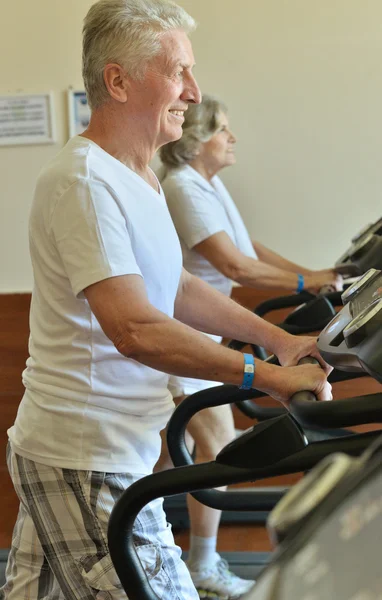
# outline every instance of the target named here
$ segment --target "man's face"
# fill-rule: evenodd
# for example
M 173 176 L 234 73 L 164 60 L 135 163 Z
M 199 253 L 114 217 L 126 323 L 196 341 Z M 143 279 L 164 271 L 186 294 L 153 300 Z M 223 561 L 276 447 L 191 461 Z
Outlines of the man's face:
M 192 72 L 194 64 L 194 58 L 190 41 L 185 32 L 181 30 L 173 30 L 162 35 L 161 39 L 162 51 L 149 62 L 143 81 L 133 82 L 133 96 L 128 100 L 129 110 L 134 103 L 134 113 L 142 122 L 143 129 L 157 148 L 169 142 L 179 139 L 182 135 L 182 125 L 184 121 L 184 112 L 187 108 L 189 103 L 201 103 L 201 93 Z

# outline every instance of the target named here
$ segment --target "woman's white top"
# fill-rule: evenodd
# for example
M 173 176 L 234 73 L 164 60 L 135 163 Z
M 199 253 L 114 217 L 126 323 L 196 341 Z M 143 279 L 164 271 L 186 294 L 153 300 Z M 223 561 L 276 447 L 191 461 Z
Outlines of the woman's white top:
M 184 267 L 192 274 L 199 277 L 227 296 L 231 295 L 232 281 L 220 272 L 207 260 L 194 250 L 194 246 L 204 241 L 214 234 L 223 231 L 227 233 L 237 248 L 245 255 L 257 259 L 250 237 L 239 212 L 229 193 L 218 176 L 213 177 L 210 183 L 195 170 L 189 165 L 169 170 L 162 182 L 163 191 L 181 243 Z M 174 397 L 178 397 L 191 394 L 200 390 L 216 386 L 217 382 L 181 377 L 170 376 L 169 387 Z M 217 343 L 223 338 L 210 335 Z
M 231 295 L 232 281 L 220 272 L 207 260 L 194 250 L 194 246 L 204 241 L 216 233 L 223 231 L 227 233 L 237 248 L 245 255 L 257 259 L 250 237 L 239 212 L 232 198 L 220 178 L 216 175 L 209 182 L 194 169 L 187 165 L 176 169 L 169 170 L 162 182 L 162 186 L 170 213 L 179 237 L 182 249 L 184 267 L 192 274 L 199 277 L 226 295 Z

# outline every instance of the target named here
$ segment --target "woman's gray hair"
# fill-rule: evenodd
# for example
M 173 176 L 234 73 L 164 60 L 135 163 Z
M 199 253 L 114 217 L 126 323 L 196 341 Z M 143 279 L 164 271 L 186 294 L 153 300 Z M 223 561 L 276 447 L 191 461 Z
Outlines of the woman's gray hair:
M 221 112 L 227 113 L 227 107 L 218 99 L 208 95 L 204 95 L 201 104 L 189 104 L 188 109 L 185 113 L 185 120 L 183 124 L 183 133 L 180 139 L 162 146 L 159 153 L 162 163 L 168 168 L 178 167 L 188 163 L 195 159 L 198 153 L 201 144 L 210 140 L 220 127 L 219 116 Z
M 110 98 L 103 77 L 104 67 L 109 63 L 119 63 L 133 79 L 142 79 L 145 73 L 147 62 L 159 53 L 161 48 L 160 37 L 164 32 L 175 29 L 181 29 L 188 34 L 192 32 L 196 26 L 194 19 L 182 8 L 170 0 L 98 0 L 89 10 L 84 20 L 83 37 L 82 72 L 89 105 L 93 109 L 97 108 Z

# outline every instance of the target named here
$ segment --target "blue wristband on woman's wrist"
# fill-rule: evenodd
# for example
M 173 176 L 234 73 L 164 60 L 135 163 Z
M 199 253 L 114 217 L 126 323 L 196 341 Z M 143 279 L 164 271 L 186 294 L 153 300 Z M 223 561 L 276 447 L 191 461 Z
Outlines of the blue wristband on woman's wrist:
M 302 292 L 304 289 L 305 282 L 304 281 L 304 276 L 301 274 L 299 274 L 297 275 L 298 279 L 298 285 L 296 291 L 298 293 Z
M 255 371 L 255 366 L 254 355 L 250 354 L 243 353 L 244 361 L 244 367 L 243 380 L 240 389 L 246 390 L 250 390 L 252 388 L 254 379 Z

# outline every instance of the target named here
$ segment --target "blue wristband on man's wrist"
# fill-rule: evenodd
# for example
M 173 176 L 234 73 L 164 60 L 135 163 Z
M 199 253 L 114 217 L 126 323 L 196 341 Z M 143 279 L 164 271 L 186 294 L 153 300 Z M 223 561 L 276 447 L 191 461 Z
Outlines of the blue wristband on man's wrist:
M 298 285 L 296 291 L 298 293 L 302 292 L 304 289 L 305 282 L 304 281 L 304 276 L 301 274 L 299 274 L 297 275 L 298 279 Z
M 243 380 L 240 389 L 246 390 L 250 390 L 252 388 L 254 379 L 255 371 L 255 366 L 254 355 L 250 354 L 243 353 L 244 361 L 244 369 Z

